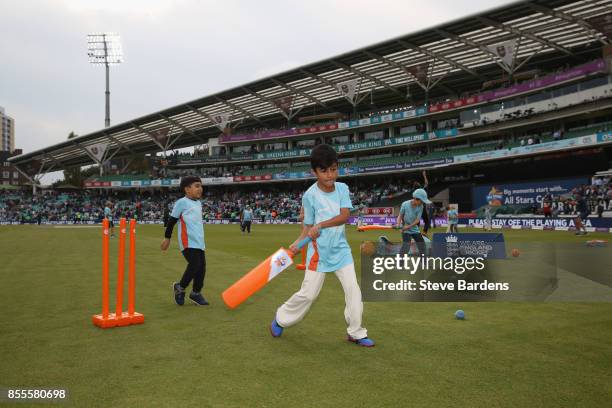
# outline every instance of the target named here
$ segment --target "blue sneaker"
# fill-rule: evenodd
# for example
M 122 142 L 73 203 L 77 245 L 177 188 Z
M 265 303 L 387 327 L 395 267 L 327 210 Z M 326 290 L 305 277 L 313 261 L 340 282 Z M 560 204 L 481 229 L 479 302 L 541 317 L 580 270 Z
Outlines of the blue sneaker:
M 189 296 L 190 300 L 196 304 L 197 305 L 204 306 L 209 305 L 209 302 L 200 294 L 202 293 L 194 292 L 192 291 Z
M 177 305 L 184 305 L 185 292 L 178 282 L 177 282 L 173 284 L 173 287 L 174 299 Z
M 367 337 L 362 338 L 360 339 L 356 339 L 350 336 L 347 336 L 347 340 L 350 342 L 354 343 L 363 347 L 373 347 L 375 346 L 375 342 L 371 339 Z
M 279 337 L 282 335 L 284 328 L 280 326 L 276 320 L 277 319 L 273 319 L 270 326 L 270 332 L 273 337 Z

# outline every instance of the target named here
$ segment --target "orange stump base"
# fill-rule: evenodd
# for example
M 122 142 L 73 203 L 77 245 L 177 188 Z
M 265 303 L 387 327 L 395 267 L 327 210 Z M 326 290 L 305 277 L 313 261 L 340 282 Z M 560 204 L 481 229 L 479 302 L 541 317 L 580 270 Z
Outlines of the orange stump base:
M 110 328 L 120 326 L 126 326 L 131 325 L 140 324 L 144 323 L 144 315 L 136 312 L 131 315 L 127 312 L 123 312 L 117 319 L 116 313 L 110 313 L 106 319 L 104 319 L 102 314 L 93 315 L 92 320 L 93 324 L 101 328 Z

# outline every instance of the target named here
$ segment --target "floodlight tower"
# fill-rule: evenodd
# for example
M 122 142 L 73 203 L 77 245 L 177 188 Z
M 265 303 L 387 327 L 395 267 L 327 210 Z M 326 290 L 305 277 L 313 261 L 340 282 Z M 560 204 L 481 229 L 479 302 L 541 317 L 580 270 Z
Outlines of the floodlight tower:
M 122 48 L 119 35 L 112 33 L 95 33 L 93 34 L 88 34 L 88 56 L 89 62 L 95 65 L 104 65 L 106 69 L 106 93 L 105 91 L 106 103 L 105 127 L 110 127 L 110 101 L 109 78 L 109 67 L 112 65 L 117 65 L 123 62 Z

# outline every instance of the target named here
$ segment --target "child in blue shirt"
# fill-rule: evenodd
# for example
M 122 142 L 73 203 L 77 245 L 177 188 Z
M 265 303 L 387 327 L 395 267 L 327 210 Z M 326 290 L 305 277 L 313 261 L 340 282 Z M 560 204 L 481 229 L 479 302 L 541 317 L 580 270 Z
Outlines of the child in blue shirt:
M 114 224 L 111 207 L 112 209 L 112 204 L 109 200 L 107 202 L 104 209 L 104 217 L 108 220 L 111 236 L 112 237 L 114 237 Z
M 373 347 L 375 342 L 367 337 L 367 330 L 361 326 L 363 308 L 361 292 L 357 282 L 351 250 L 345 235 L 345 225 L 348 220 L 350 211 L 353 207 L 351 201 L 348 187 L 343 183 L 336 182 L 338 175 L 338 160 L 336 151 L 330 145 L 319 145 L 312 150 L 311 159 L 312 170 L 318 181 L 303 194 L 302 203 L 304 212 L 303 229 L 297 240 L 290 246 L 290 250 L 296 255 L 299 251 L 295 245 L 308 235 L 312 240 L 308 245 L 305 276 L 301 288 L 282 305 L 278 309 L 270 327 L 270 331 L 273 337 L 280 337 L 284 329 L 297 323 L 303 319 L 321 290 L 326 274 L 332 272 L 338 277 L 344 291 L 346 304 L 344 314 L 347 325 L 347 340 L 362 346 Z
M 420 253 L 425 254 L 425 244 L 419 226 L 423 211 L 424 204 L 431 204 L 424 189 L 420 188 L 415 190 L 412 194 L 413 198 L 402 203 L 397 221 L 397 225 L 402 225 L 402 238 L 403 244 L 401 252 L 403 254 L 408 254 L 409 252 L 411 240 L 414 240 Z
M 253 212 L 250 207 L 250 206 L 247 205 L 245 209 L 243 211 L 241 215 L 241 230 L 243 234 L 244 234 L 247 230 L 249 235 L 251 231 L 251 225 L 253 217 Z
M 178 243 L 181 251 L 188 264 L 180 282 L 174 282 L 173 289 L 175 302 L 179 305 L 183 305 L 187 286 L 193 281 L 193 287 L 189 297 L 196 305 L 204 306 L 209 304 L 201 293 L 203 287 L 206 268 L 204 235 L 201 198 L 203 189 L 200 178 L 195 176 L 186 176 L 181 179 L 180 187 L 186 196 L 175 202 L 165 230 L 165 238 L 160 246 L 163 251 L 168 249 L 174 225 L 179 223 L 179 229 Z
M 358 217 L 357 224 L 358 232 L 364 232 L 361 230 L 358 229 L 363 226 L 363 214 L 364 210 L 365 209 L 361 208 L 358 213 Z
M 457 227 L 458 223 L 458 212 L 453 206 L 452 208 L 449 204 L 447 211 L 448 225 L 447 232 L 456 233 L 458 233 Z

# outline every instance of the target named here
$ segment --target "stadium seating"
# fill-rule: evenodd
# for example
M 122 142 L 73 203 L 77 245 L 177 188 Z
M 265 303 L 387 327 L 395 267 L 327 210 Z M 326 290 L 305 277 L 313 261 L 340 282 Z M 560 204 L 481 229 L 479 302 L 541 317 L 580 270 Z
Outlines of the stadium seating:
M 131 191 L 113 192 L 108 191 L 98 192 L 88 190 L 70 193 L 62 193 L 55 191 L 48 191 L 42 196 L 32 196 L 30 189 L 7 192 L 0 192 L 0 222 L 18 222 L 27 223 L 36 221 L 37 213 L 41 213 L 44 221 L 59 222 L 96 222 L 101 219 L 107 202 L 111 201 L 114 218 L 135 216 L 144 221 L 161 221 L 165 205 L 181 197 L 176 189 L 171 192 L 158 190 L 152 193 Z M 270 190 L 266 192 L 256 192 L 246 193 L 240 192 L 206 191 L 203 201 L 203 212 L 205 219 L 235 219 L 247 204 L 253 208 L 256 217 L 271 220 L 274 214 L 280 219 L 298 219 L 301 203 L 301 191 L 296 190 L 284 191 Z M 356 207 L 365 201 L 372 202 L 369 197 L 379 197 L 382 190 L 364 190 L 354 200 Z
M 115 218 L 135 216 L 146 221 L 161 221 L 165 204 L 172 202 L 181 196 L 177 190 L 159 190 L 143 192 L 135 190 L 128 190 L 119 192 L 88 190 L 72 192 L 47 191 L 43 196 L 32 196 L 30 190 L 9 190 L 0 192 L 0 222 L 34 222 L 39 212 L 45 221 L 66 222 L 96 222 L 102 218 L 104 206 L 111 200 Z M 271 220 L 275 212 L 278 219 L 294 220 L 298 217 L 303 189 L 295 187 L 288 190 L 274 190 L 272 186 L 268 185 L 267 191 L 250 192 L 217 190 L 207 190 L 203 199 L 203 211 L 205 219 L 236 219 L 245 205 L 250 205 L 254 210 L 256 217 Z M 413 187 L 406 185 L 392 184 L 388 182 L 378 185 L 365 184 L 349 179 L 354 207 L 369 206 L 393 206 L 398 204 Z M 578 189 L 586 196 L 592 213 L 596 214 L 598 205 L 603 206 L 604 216 L 612 210 L 612 183 L 608 180 L 600 186 L 584 186 Z M 570 197 L 558 197 L 552 196 L 553 207 L 562 209 L 562 214 L 575 214 L 576 210 Z M 523 213 L 533 209 L 517 206 L 499 209 L 500 213 Z M 387 159 L 405 159 L 405 157 L 395 157 Z M 380 163 L 387 163 L 382 159 L 375 159 Z
M 341 167 L 349 167 L 353 166 L 366 167 L 373 167 L 408 162 L 423 160 L 436 159 L 450 157 L 457 155 L 476 152 L 484 150 L 480 147 L 468 147 L 464 148 L 441 151 L 435 151 L 420 157 L 415 155 L 409 156 L 395 156 L 371 159 L 359 159 L 357 163 L 351 163 L 345 162 L 341 163 Z M 272 167 L 267 169 L 245 170 L 243 174 L 246 175 L 259 175 L 289 172 L 301 172 L 310 170 L 310 166 L 297 166 L 295 167 Z

